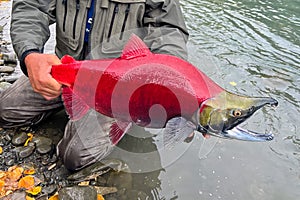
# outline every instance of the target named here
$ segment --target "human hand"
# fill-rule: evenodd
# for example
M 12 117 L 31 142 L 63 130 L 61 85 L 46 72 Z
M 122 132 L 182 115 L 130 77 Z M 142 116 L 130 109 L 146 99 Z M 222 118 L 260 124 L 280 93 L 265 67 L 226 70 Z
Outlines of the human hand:
M 55 80 L 51 75 L 50 73 L 51 71 L 52 65 L 61 64 L 60 60 L 56 55 L 48 54 L 35 53 L 31 53 L 25 57 L 25 64 L 27 68 L 28 76 L 34 91 L 42 95 L 45 99 L 49 100 L 53 99 L 57 97 L 61 94 L 61 89 L 62 85 Z

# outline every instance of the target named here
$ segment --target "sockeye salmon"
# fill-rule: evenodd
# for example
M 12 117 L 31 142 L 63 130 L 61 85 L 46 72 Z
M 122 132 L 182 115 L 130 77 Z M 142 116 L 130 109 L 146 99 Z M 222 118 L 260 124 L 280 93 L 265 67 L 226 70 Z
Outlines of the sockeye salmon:
M 238 95 L 228 92 L 218 85 L 190 63 L 177 57 L 169 55 L 152 53 L 138 36 L 133 35 L 125 46 L 120 57 L 113 59 L 90 60 L 78 61 L 67 55 L 61 59 L 62 64 L 53 66 L 51 73 L 54 79 L 64 85 L 62 95 L 66 110 L 72 120 L 77 120 L 86 114 L 88 110 L 92 108 L 109 120 L 110 126 L 106 130 L 110 136 L 112 143 L 116 144 L 134 123 L 139 126 L 154 128 L 164 128 L 164 132 L 168 140 L 182 141 L 195 131 L 224 138 L 229 138 L 252 141 L 265 141 L 273 139 L 273 134 L 262 134 L 243 129 L 238 126 L 260 108 L 266 105 L 277 106 L 278 102 L 270 97 L 251 97 Z

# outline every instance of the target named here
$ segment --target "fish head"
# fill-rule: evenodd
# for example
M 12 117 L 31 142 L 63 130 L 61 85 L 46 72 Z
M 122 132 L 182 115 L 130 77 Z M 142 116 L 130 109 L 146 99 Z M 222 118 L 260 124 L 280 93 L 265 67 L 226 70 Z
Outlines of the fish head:
M 278 102 L 274 99 L 270 97 L 250 97 L 238 95 L 225 91 L 212 98 L 205 100 L 201 105 L 198 112 L 197 111 L 198 130 L 204 134 L 214 135 L 219 137 L 250 141 L 265 141 L 272 140 L 274 136 L 271 134 L 258 133 L 248 130 L 246 130 L 238 126 L 240 124 L 253 115 L 256 111 L 265 106 L 268 105 L 275 107 L 278 105 Z

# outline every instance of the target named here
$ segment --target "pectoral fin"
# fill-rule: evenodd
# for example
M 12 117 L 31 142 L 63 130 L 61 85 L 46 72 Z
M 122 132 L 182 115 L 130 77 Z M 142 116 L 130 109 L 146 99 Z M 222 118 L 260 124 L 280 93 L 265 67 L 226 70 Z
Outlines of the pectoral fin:
M 196 130 L 196 125 L 190 121 L 189 121 L 182 117 L 177 117 L 170 119 L 167 123 L 165 128 L 164 131 L 163 130 L 164 146 L 168 146 L 173 145 L 179 142 L 190 142 L 193 137 L 194 133 L 195 128 Z
M 64 87 L 63 86 L 62 97 L 66 111 L 70 118 L 70 119 L 75 120 L 81 119 L 88 111 L 90 108 L 78 95 L 74 94 L 72 89 L 69 87 Z

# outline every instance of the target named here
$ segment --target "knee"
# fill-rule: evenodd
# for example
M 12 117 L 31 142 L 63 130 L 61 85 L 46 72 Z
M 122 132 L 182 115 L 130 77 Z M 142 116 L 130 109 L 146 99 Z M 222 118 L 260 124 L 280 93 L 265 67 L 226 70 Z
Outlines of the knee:
M 79 137 L 74 136 L 71 138 L 66 138 L 64 137 L 57 146 L 57 152 L 62 161 L 66 168 L 72 171 L 76 171 L 81 169 L 105 158 L 110 154 L 113 149 L 113 147 L 110 142 L 105 145 L 101 144 L 102 143 L 95 144 L 91 146 L 87 144 L 78 138 Z
M 14 114 L 11 109 L 9 109 L 9 105 L 5 102 L 9 102 L 9 100 L 8 98 L 0 97 L 0 127 L 8 128 L 14 125 L 12 118 L 13 119 Z

